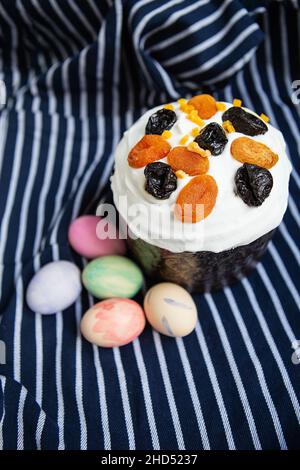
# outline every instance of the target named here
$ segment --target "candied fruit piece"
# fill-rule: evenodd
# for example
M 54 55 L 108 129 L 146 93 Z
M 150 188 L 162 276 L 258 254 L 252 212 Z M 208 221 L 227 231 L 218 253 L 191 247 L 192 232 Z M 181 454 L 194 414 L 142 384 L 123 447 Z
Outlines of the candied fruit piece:
M 241 167 L 237 170 L 235 177 L 236 192 L 238 196 L 240 196 L 245 203 L 250 206 L 260 206 L 265 200 L 269 195 L 272 189 L 273 185 L 273 179 L 271 173 L 266 169 L 259 166 L 246 163 Z
M 186 178 L 188 175 L 182 170 L 177 170 L 175 173 L 177 178 L 182 179 Z
M 189 144 L 187 147 L 189 151 L 194 152 L 198 154 L 202 157 L 208 157 L 212 154 L 211 153 L 209 150 L 205 150 L 200 147 L 194 140 L 193 142 L 189 143 Z
M 170 165 L 162 162 L 155 162 L 147 165 L 144 171 L 144 173 L 146 180 L 145 188 L 147 192 L 153 196 L 158 199 L 168 199 L 173 191 L 177 190 L 177 178 Z
M 199 134 L 199 130 L 200 131 L 198 127 L 196 127 L 192 129 L 191 134 L 194 138 L 195 137 Z
M 173 104 L 169 103 L 170 104 L 167 104 L 163 107 L 166 109 L 170 110 L 174 110 L 174 108 Z
M 214 122 L 209 124 L 202 129 L 199 134 L 195 139 L 195 141 L 202 149 L 209 150 L 211 154 L 215 156 L 220 155 L 223 151 L 228 141 L 225 133 L 222 127 L 217 123 Z
M 197 153 L 190 151 L 185 147 L 179 146 L 173 148 L 168 155 L 168 162 L 174 171 L 182 170 L 189 175 L 192 176 L 204 174 L 209 170 L 209 162 L 208 158 L 204 158 Z
M 175 217 L 183 222 L 191 223 L 195 223 L 207 217 L 213 209 L 215 205 L 218 192 L 217 184 L 214 178 L 209 175 L 201 175 L 193 178 L 190 182 L 185 185 L 178 195 L 174 211 Z
M 210 95 L 206 94 L 203 94 L 192 97 L 188 102 L 188 104 L 193 106 L 197 110 L 198 114 L 201 119 L 208 119 L 212 117 L 217 111 L 217 105 L 215 99 Z
M 179 145 L 183 145 L 186 144 L 189 139 L 189 135 L 186 135 L 182 137 L 179 143 L 181 144 Z
M 166 130 L 170 130 L 177 120 L 176 113 L 172 110 L 164 108 L 154 113 L 150 116 L 146 126 L 145 134 L 156 134 L 160 135 Z
M 240 107 L 242 106 L 242 101 L 239 99 L 234 99 L 233 102 L 233 106 Z
M 172 137 L 172 135 L 173 135 L 171 131 L 167 130 L 165 130 L 161 135 L 164 139 L 168 139 Z
M 277 163 L 278 159 L 278 155 L 273 152 L 269 147 L 262 143 L 250 138 L 246 137 L 241 137 L 234 140 L 231 145 L 231 153 L 234 158 L 239 161 L 243 163 L 247 163 L 257 165 L 264 168 L 270 169 Z
M 228 120 L 226 121 L 224 121 L 222 125 L 223 128 L 226 132 L 231 133 L 235 132 L 235 129 L 231 122 Z
M 218 112 L 219 111 L 225 111 L 226 109 L 226 104 L 222 102 L 217 102 L 216 104 Z
M 253 114 L 246 111 L 240 107 L 235 106 L 230 108 L 223 114 L 222 118 L 223 122 L 226 121 L 230 121 L 234 127 L 236 132 L 239 132 L 250 136 L 254 136 L 266 133 L 268 128 L 263 120 Z
M 264 122 L 268 123 L 269 121 L 269 117 L 263 113 L 261 113 L 260 117 Z
M 131 150 L 128 156 L 128 162 L 131 167 L 136 168 L 141 168 L 154 161 L 159 160 L 165 157 L 168 153 L 171 147 L 167 141 L 158 135 L 145 135 Z

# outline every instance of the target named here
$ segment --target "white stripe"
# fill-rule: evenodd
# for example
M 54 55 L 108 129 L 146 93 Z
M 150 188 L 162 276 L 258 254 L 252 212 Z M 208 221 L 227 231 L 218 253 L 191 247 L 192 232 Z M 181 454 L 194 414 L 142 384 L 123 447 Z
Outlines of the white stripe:
M 119 383 L 121 394 L 122 403 L 124 412 L 125 421 L 128 438 L 129 447 L 130 451 L 135 449 L 135 438 L 133 425 L 132 418 L 130 403 L 128 393 L 126 377 L 123 366 L 122 362 L 119 348 L 113 348 L 114 359 L 115 361 Z
M 254 347 L 244 322 L 232 293 L 232 292 L 229 288 L 225 288 L 224 291 L 238 326 L 250 358 L 252 362 L 255 369 L 260 386 L 268 408 L 273 422 L 274 427 L 279 443 L 281 449 L 286 451 L 287 446 L 277 411 L 274 404 L 270 393 L 268 387 L 263 370 L 262 366 L 257 355 Z
M 84 410 L 83 397 L 83 389 L 82 366 L 82 343 L 80 329 L 80 324 L 82 311 L 82 307 L 81 298 L 76 301 L 75 307 L 75 311 L 77 327 L 76 343 L 75 358 L 76 363 L 75 376 L 75 393 L 77 406 L 80 425 L 80 450 L 86 450 L 88 441 L 87 424 Z
M 68 0 L 68 2 L 71 8 L 74 11 L 78 18 L 79 22 L 83 24 L 88 32 L 89 32 L 93 40 L 97 37 L 97 33 L 93 28 L 91 24 L 84 15 L 83 12 L 83 7 L 82 10 L 76 4 L 73 0 Z
M 208 49 L 218 42 L 222 40 L 224 37 L 230 30 L 240 19 L 246 15 L 246 9 L 239 9 L 236 13 L 220 31 L 213 36 L 189 49 L 161 63 L 165 66 L 172 66 L 199 54 L 205 50 Z
M 169 9 L 172 5 L 177 4 L 181 2 L 181 0 L 171 0 L 165 4 L 153 10 L 144 16 L 140 21 L 133 33 L 133 41 L 135 45 L 136 54 L 140 65 L 142 69 L 149 86 L 153 85 L 152 84 L 152 79 L 149 74 L 143 58 L 141 55 L 139 43 L 142 32 L 146 25 L 151 19 L 153 17 L 160 14 L 163 11 Z M 162 78 L 164 81 L 168 91 L 171 96 L 175 98 L 179 96 L 177 92 L 174 88 L 169 76 L 158 62 L 154 62 L 156 67 L 160 73 Z
M 65 25 L 68 30 L 74 35 L 80 43 L 82 47 L 86 47 L 86 43 L 83 38 L 69 20 L 68 18 L 61 9 L 55 0 L 48 0 L 51 5 L 53 9 L 57 14 Z M 68 33 L 68 37 L 70 41 L 70 36 Z
M 298 209 L 294 200 L 291 196 L 290 194 L 289 197 L 289 210 L 290 210 L 293 217 L 299 227 L 300 227 L 300 217 Z
M 44 411 L 41 408 L 40 412 L 36 429 L 36 442 L 37 450 L 41 450 L 41 441 L 45 423 L 46 419 L 46 415 Z
M 291 236 L 288 231 L 284 222 L 281 222 L 279 229 L 289 247 L 292 252 L 294 256 L 296 261 L 297 261 L 298 265 L 300 265 L 300 252 L 296 244 Z
M 0 376 L 1 391 L 3 400 L 2 401 L 2 408 L 3 406 L 2 414 L 0 422 L 0 450 L 3 450 L 4 448 L 4 432 L 3 434 L 4 423 L 6 410 L 5 409 L 5 393 L 6 381 L 6 377 L 2 376 Z
M 18 408 L 17 415 L 17 450 L 24 450 L 24 408 L 26 400 L 27 394 L 27 390 L 23 387 L 22 386 L 19 398 Z
M 15 94 L 19 87 L 21 82 L 21 76 L 19 71 L 17 51 L 18 45 L 18 33 L 15 22 L 10 18 L 6 11 L 0 2 L 0 13 L 5 21 L 9 25 L 11 32 L 12 45 L 11 46 L 11 63 L 12 81 L 13 93 Z
M 203 414 L 197 391 L 194 380 L 193 375 L 189 361 L 182 338 L 176 338 L 176 341 L 184 371 L 184 372 L 189 390 L 193 405 L 201 437 L 203 449 L 208 451 L 210 448 L 210 444 L 205 423 Z
M 247 294 L 254 312 L 257 318 L 266 340 L 269 346 L 276 363 L 278 366 L 279 371 L 291 401 L 297 418 L 300 425 L 300 406 L 298 401 L 293 387 L 282 359 L 274 340 L 270 330 L 268 327 L 262 311 L 258 303 L 252 287 L 248 280 L 249 279 L 243 279 L 242 282 Z
M 111 450 L 111 440 L 109 422 L 108 412 L 106 398 L 106 392 L 105 383 L 102 366 L 100 361 L 99 354 L 99 349 L 93 344 L 93 354 L 96 373 L 98 390 L 99 390 L 99 400 L 101 416 L 101 421 L 104 440 L 104 450 Z M 91 301 L 90 306 L 93 306 L 93 301 Z
M 146 410 L 151 436 L 152 442 L 152 446 L 154 450 L 160 450 L 160 445 L 159 440 L 153 408 L 150 388 L 146 369 L 140 345 L 139 339 L 136 339 L 133 343 L 133 347 L 136 360 L 140 376 Z
M 8 119 L 8 114 L 6 110 L 1 111 L 0 120 L 0 133 L 1 137 L 0 142 L 0 176 L 2 172 L 2 168 L 4 160 L 5 152 L 4 152 L 7 139 Z
M 201 19 L 182 31 L 148 48 L 147 50 L 151 52 L 164 49 L 183 39 L 200 30 L 203 29 L 217 20 L 224 12 L 229 4 L 232 3 L 232 0 L 225 0 L 219 8 L 210 15 L 206 17 Z
M 51 125 L 49 145 L 48 150 L 46 167 L 44 173 L 44 178 L 41 190 L 39 197 L 37 215 L 37 220 L 36 235 L 34 245 L 34 253 L 36 253 L 40 250 L 40 246 L 42 237 L 45 219 L 45 207 L 47 195 L 48 195 L 53 175 L 53 170 L 55 162 L 58 136 L 59 132 L 59 116 L 55 113 L 51 118 Z
M 274 306 L 283 328 L 289 339 L 291 345 L 296 338 L 296 337 L 291 328 L 286 316 L 280 300 L 278 295 L 274 287 L 271 282 L 269 277 L 262 264 L 258 262 L 257 269 L 258 273 L 259 273 L 261 278 L 272 301 Z
M 186 450 L 183 434 L 175 400 L 171 382 L 166 361 L 161 342 L 161 339 L 159 334 L 153 330 L 154 343 L 159 363 L 162 376 L 167 399 L 175 432 L 176 439 L 177 441 L 178 449 L 182 450 Z
M 169 26 L 171 26 L 180 19 L 182 19 L 184 15 L 186 15 L 199 8 L 204 5 L 208 4 L 209 0 L 199 0 L 194 3 L 193 4 L 172 13 L 164 23 L 152 29 L 141 38 L 141 45 L 143 49 L 147 40 L 152 36 L 162 30 L 164 30 Z M 134 8 L 136 5 L 135 3 Z
M 221 341 L 232 375 L 234 379 L 241 402 L 247 421 L 252 438 L 254 446 L 257 449 L 261 448 L 261 446 L 251 408 L 241 376 L 231 348 L 230 343 L 223 324 L 220 315 L 211 295 L 207 294 L 206 293 L 205 297 L 210 309 L 214 319 Z
M 293 298 L 295 302 L 298 307 L 300 306 L 300 297 L 298 292 L 290 276 L 279 255 L 279 254 L 274 245 L 271 241 L 268 246 L 268 250 L 269 250 L 278 269 Z
M 221 52 L 210 59 L 203 64 L 198 67 L 178 74 L 179 77 L 184 78 L 190 78 L 190 77 L 209 70 L 216 64 L 218 63 L 226 57 L 230 55 L 234 50 L 238 48 L 243 41 L 255 31 L 259 29 L 256 23 L 249 26 L 238 36 L 225 48 Z M 253 49 L 251 52 L 252 53 Z
M 203 332 L 199 322 L 198 321 L 195 330 L 198 341 L 204 360 L 205 365 L 207 369 L 219 410 L 221 417 L 225 433 L 228 446 L 229 449 L 235 449 L 235 445 L 231 427 L 228 416 L 225 404 L 223 398 L 222 393 L 220 389 L 218 380 L 211 358 Z
M 37 21 L 35 23 L 35 27 L 42 32 L 51 39 L 52 43 L 59 49 L 62 55 L 62 58 L 66 58 L 69 55 L 63 44 L 65 43 L 69 45 L 74 53 L 78 50 L 71 40 L 71 38 L 63 34 L 60 29 L 47 13 L 41 7 L 37 0 L 30 0 L 33 6 L 41 17 L 50 25 L 50 29 L 44 26 Z

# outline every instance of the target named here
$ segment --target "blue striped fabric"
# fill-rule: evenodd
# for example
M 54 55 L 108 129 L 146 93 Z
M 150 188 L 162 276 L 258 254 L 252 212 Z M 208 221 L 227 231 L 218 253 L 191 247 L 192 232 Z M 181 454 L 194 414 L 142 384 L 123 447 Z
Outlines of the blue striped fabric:
M 292 102 L 293 80 L 300 80 L 300 1 L 162 0 L 0 0 L 0 78 L 6 82 L 8 100 L 0 115 L 0 264 L 1 310 L 0 339 L 6 343 L 7 365 L 0 365 L 0 449 L 300 449 L 300 366 L 292 363 L 292 342 L 300 339 L 299 264 L 300 108 Z M 195 296 L 199 312 L 199 321 L 195 332 L 184 339 L 163 338 L 148 327 L 134 343 L 120 349 L 107 350 L 94 347 L 80 336 L 78 326 L 82 313 L 95 301 L 85 292 L 71 309 L 48 318 L 33 314 L 25 304 L 24 295 L 29 281 L 40 266 L 52 260 L 70 259 L 83 268 L 85 261 L 71 252 L 67 242 L 67 229 L 71 219 L 82 213 L 93 213 L 100 199 L 111 197 L 108 182 L 113 163 L 113 151 L 123 131 L 148 108 L 198 91 L 210 91 L 220 100 L 242 99 L 245 105 L 269 116 L 272 123 L 283 131 L 294 168 L 291 179 L 289 205 L 284 219 L 262 262 L 249 277 L 233 287 L 212 295 Z

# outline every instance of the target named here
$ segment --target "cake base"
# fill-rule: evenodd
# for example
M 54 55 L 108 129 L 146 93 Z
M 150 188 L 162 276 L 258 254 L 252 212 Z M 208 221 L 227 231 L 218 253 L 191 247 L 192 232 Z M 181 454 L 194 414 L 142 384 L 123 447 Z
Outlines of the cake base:
M 128 239 L 128 245 L 134 257 L 139 263 L 149 278 L 150 283 L 156 283 L 162 281 L 173 282 L 183 286 L 191 292 L 199 293 L 215 291 L 231 284 L 239 280 L 255 267 L 258 261 L 266 250 L 268 242 L 272 237 L 275 230 L 271 231 L 247 245 L 237 247 L 232 249 L 217 253 L 207 251 L 174 253 L 150 244 L 140 239 Z

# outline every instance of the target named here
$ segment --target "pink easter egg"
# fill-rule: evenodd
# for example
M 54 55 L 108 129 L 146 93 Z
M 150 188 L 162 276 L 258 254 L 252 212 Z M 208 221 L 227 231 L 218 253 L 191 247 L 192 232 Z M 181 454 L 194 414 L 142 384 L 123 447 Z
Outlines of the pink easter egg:
M 126 251 L 126 246 L 124 240 L 118 238 L 119 235 L 117 229 L 110 223 L 107 220 L 97 216 L 91 215 L 84 215 L 74 220 L 70 225 L 68 235 L 69 243 L 76 252 L 85 257 L 91 259 L 107 255 L 124 255 Z M 110 238 L 101 239 L 102 233 L 107 231 L 109 229 Z
M 141 334 L 145 326 L 145 316 L 143 310 L 139 304 L 133 300 L 122 298 L 110 298 L 102 301 L 96 304 L 85 313 L 81 321 L 81 331 L 86 340 L 98 346 L 105 347 L 115 347 L 128 344 Z

